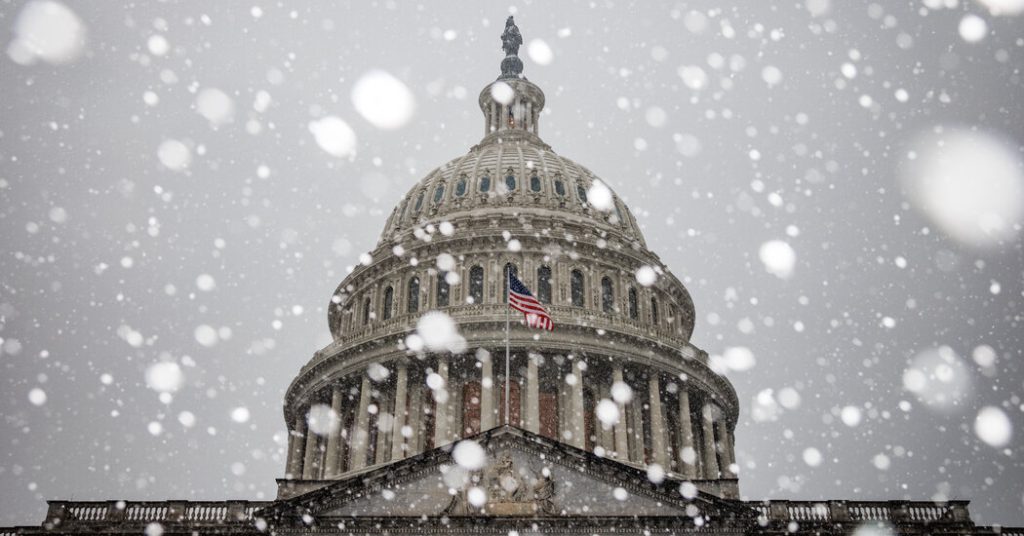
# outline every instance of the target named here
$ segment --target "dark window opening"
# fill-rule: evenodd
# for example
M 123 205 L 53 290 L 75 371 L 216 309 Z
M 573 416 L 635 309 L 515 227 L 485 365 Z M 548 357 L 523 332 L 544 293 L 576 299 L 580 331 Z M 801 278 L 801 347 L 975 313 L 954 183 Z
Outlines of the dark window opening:
M 388 286 L 385 290 L 384 294 L 383 311 L 383 319 L 387 320 L 391 318 L 393 305 L 393 296 L 394 292 L 392 287 Z
M 580 307 L 584 307 L 584 277 L 581 271 L 577 270 L 573 270 L 571 273 L 571 301 L 573 306 Z
M 533 174 L 530 179 L 530 187 L 531 191 L 536 192 L 541 192 L 541 180 L 537 174 Z
M 445 307 L 449 305 L 450 287 L 446 279 L 446 273 L 439 273 L 437 277 L 437 292 L 436 301 L 438 307 Z
M 551 303 L 552 288 L 551 285 L 551 268 L 547 266 L 540 266 L 537 270 L 537 299 L 542 303 L 546 304 Z
M 419 302 L 420 282 L 418 277 L 414 277 L 409 280 L 408 286 L 407 307 L 407 313 L 416 313 L 419 308 Z
M 473 266 L 470 271 L 469 292 L 469 296 L 472 300 L 472 302 L 478 304 L 483 302 L 484 276 L 484 271 L 482 267 L 478 266 Z
M 518 273 L 517 268 L 514 264 L 508 263 L 504 266 L 503 275 L 503 303 L 507 303 L 508 299 L 508 292 L 509 274 L 518 278 Z
M 614 311 L 614 290 L 612 280 L 608 277 L 604 277 L 601 282 L 602 292 L 602 310 L 606 313 L 610 313 Z

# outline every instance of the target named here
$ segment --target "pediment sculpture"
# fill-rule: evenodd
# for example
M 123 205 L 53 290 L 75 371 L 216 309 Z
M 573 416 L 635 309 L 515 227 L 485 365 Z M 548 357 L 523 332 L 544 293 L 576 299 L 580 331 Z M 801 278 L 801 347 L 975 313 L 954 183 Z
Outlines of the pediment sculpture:
M 555 504 L 556 486 L 549 469 L 545 467 L 540 470 L 527 466 L 516 466 L 510 453 L 506 451 L 498 456 L 496 461 L 481 471 L 471 475 L 468 485 L 454 495 L 442 514 L 452 516 L 492 515 L 501 516 L 518 516 L 555 515 L 559 512 Z

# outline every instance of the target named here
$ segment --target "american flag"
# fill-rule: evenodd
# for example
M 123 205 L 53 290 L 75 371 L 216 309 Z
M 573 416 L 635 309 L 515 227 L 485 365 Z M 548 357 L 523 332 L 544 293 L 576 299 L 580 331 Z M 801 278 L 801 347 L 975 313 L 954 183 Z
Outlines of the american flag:
M 511 308 L 523 312 L 528 326 L 532 328 L 541 329 L 552 331 L 554 326 L 552 321 L 549 315 L 542 305 L 532 294 L 526 286 L 511 273 L 509 273 L 509 294 L 508 303 Z

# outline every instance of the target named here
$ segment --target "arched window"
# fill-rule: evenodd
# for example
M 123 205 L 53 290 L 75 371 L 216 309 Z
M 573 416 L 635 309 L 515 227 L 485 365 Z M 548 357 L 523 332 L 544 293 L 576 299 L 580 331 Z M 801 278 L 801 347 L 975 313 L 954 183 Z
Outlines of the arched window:
M 551 282 L 551 268 L 543 265 L 537 268 L 537 299 L 542 303 L 551 303 L 551 295 L 552 291 Z
M 503 303 L 507 303 L 508 291 L 509 273 L 518 278 L 518 273 L 517 268 L 514 264 L 508 263 L 504 266 L 503 275 Z
M 483 302 L 484 278 L 484 271 L 482 267 L 478 266 L 474 266 L 470 269 L 469 286 L 469 297 L 472 299 L 472 303 L 476 303 L 478 304 Z
M 537 174 L 533 173 L 530 178 L 530 188 L 532 192 L 541 192 L 541 180 Z
M 588 202 L 586 189 L 584 187 L 581 183 L 577 183 L 576 187 L 577 193 L 578 198 L 581 204 L 586 205 Z
M 457 181 L 455 189 L 455 194 L 457 197 L 461 197 L 465 195 L 467 187 L 467 180 L 463 177 Z
M 516 178 L 511 168 L 509 168 L 506 174 L 505 179 L 505 184 L 508 191 L 511 192 L 516 189 Z
M 584 307 L 584 276 L 580 270 L 573 270 L 571 273 L 571 297 L 572 305 L 578 307 Z
M 368 296 L 364 301 L 363 305 L 362 314 L 362 319 L 363 325 L 369 324 L 371 312 L 371 301 Z
M 419 308 L 419 302 L 420 282 L 419 278 L 414 276 L 410 279 L 408 283 L 407 306 L 407 313 L 416 313 Z
M 483 193 L 489 192 L 491 187 L 491 178 L 486 174 L 480 178 L 479 191 Z
M 435 189 L 433 198 L 433 202 L 435 205 L 441 202 L 442 198 L 443 199 L 445 187 L 444 184 L 439 184 Z
M 449 301 L 450 287 L 446 279 L 446 273 L 442 272 L 437 275 L 437 282 L 436 305 L 439 307 L 445 307 L 449 305 Z
M 659 321 L 659 316 L 658 303 L 657 298 L 653 297 L 651 299 L 651 319 L 653 324 L 657 325 Z
M 638 297 L 636 289 L 631 287 L 628 292 L 628 297 L 629 317 L 634 320 L 638 319 Z
M 601 281 L 602 299 L 602 310 L 606 313 L 610 313 L 614 311 L 614 290 L 612 280 L 608 277 L 603 277 Z
M 423 199 L 424 201 L 424 192 L 420 192 L 418 196 L 414 205 L 414 213 L 419 213 L 422 207 Z
M 391 318 L 393 305 L 394 292 L 392 287 L 388 286 L 384 291 L 383 306 L 383 320 L 387 320 Z
M 556 194 L 561 197 L 564 197 L 566 194 L 564 183 L 561 179 L 556 179 L 554 182 L 554 189 Z

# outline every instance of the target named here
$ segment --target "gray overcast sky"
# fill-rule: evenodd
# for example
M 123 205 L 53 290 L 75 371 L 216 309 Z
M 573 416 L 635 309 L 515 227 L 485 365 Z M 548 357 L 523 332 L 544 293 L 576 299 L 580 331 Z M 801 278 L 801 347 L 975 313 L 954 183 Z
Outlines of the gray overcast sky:
M 994 16 L 979 2 L 612 2 L 504 3 L 308 2 L 69 2 L 86 33 L 78 58 L 47 48 L 33 65 L 14 29 L 26 2 L 0 1 L 0 127 L 0 524 L 39 524 L 48 499 L 270 498 L 283 471 L 282 392 L 302 364 L 328 340 L 325 306 L 347 268 L 375 244 L 390 208 L 421 176 L 476 144 L 484 130 L 475 97 L 498 73 L 502 22 L 513 10 L 524 35 L 525 74 L 548 95 L 540 134 L 557 151 L 592 169 L 628 202 L 644 228 L 649 245 L 692 291 L 698 314 L 694 342 L 714 354 L 745 346 L 757 359 L 752 370 L 730 372 L 743 406 L 737 437 L 741 491 L 746 498 L 969 499 L 978 522 L 1024 524 L 1021 303 L 1024 292 L 1020 230 L 1024 16 Z M 937 213 L 901 189 L 900 174 L 940 125 L 946 133 L 975 130 L 987 145 L 968 145 L 951 169 L 977 170 L 969 188 L 938 194 Z M 359 113 L 350 96 L 355 81 L 373 69 L 385 70 L 411 89 L 417 109 L 404 127 L 381 131 Z M 343 119 L 358 136 L 356 157 L 331 157 L 314 140 L 308 123 L 329 114 Z M 961 226 L 975 205 L 995 197 L 1006 217 L 1000 242 L 989 246 Z M 166 405 L 144 382 L 146 368 L 164 358 L 182 363 L 186 383 Z M 975 417 L 989 405 L 1009 419 L 1013 435 L 1007 446 L 993 447 L 974 432 Z M 768 272 L 758 253 L 771 240 L 782 240 L 796 253 L 792 274 L 784 279 Z M 906 374 L 930 365 L 943 363 L 945 406 L 928 385 L 915 394 L 905 387 Z M 192 163 L 178 172 L 160 161 L 175 164 L 186 147 Z M 231 418 L 240 406 L 250 412 L 246 423 Z M 182 412 L 194 415 L 194 426 L 182 425 Z

